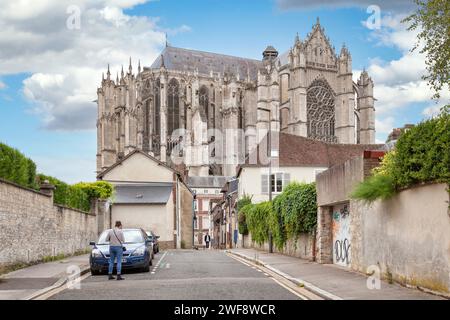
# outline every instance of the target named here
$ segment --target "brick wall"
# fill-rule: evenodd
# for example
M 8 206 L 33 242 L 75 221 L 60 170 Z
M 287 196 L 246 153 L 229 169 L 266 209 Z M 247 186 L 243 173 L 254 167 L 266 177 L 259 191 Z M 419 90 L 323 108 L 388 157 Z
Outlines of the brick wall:
M 69 254 L 88 248 L 89 242 L 97 240 L 97 226 L 96 215 L 55 205 L 51 196 L 29 189 L 23 188 L 0 179 L 0 244 L 0 264 L 9 264 L 19 262 L 28 262 L 35 261 L 47 256 L 53 256 L 59 254 Z

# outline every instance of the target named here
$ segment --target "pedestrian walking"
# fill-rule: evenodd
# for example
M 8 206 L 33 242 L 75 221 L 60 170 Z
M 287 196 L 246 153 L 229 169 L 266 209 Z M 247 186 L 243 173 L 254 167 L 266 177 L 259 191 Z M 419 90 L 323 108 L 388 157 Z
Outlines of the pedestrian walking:
M 115 226 L 112 230 L 110 230 L 105 241 L 109 241 L 109 245 L 110 245 L 109 249 L 110 257 L 109 261 L 108 280 L 112 280 L 116 278 L 112 275 L 114 266 L 115 259 L 117 259 L 117 280 L 125 280 L 121 275 L 122 259 L 123 251 L 126 250 L 123 244 L 125 242 L 123 233 L 122 228 L 122 224 L 120 221 L 116 221 Z
M 209 234 L 209 233 L 208 231 L 204 237 L 204 240 L 206 245 L 206 249 L 209 249 L 211 240 L 211 238 Z

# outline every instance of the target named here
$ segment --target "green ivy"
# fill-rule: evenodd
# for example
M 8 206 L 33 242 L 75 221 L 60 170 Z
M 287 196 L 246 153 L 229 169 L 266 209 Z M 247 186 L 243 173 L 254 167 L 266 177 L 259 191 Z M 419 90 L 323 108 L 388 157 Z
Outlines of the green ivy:
M 254 241 L 260 245 L 267 241 L 269 236 L 269 231 L 272 235 L 272 238 L 275 245 L 278 249 L 282 249 L 285 245 L 288 239 L 297 239 L 300 234 L 312 232 L 315 228 L 317 223 L 317 197 L 315 183 L 309 184 L 293 182 L 284 189 L 282 193 L 275 198 L 272 202 L 265 202 L 257 204 L 248 204 L 240 210 L 245 216 L 248 230 L 251 234 Z

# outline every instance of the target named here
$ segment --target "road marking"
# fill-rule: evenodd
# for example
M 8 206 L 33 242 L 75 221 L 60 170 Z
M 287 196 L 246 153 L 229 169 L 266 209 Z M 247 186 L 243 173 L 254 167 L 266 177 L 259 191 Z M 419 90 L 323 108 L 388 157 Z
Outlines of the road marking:
M 167 263 L 166 265 L 166 269 L 169 269 L 170 267 L 170 263 Z
M 272 277 L 271 279 L 281 286 L 285 288 L 285 289 L 289 291 L 303 300 L 309 300 L 306 296 L 302 295 L 299 293 L 293 290 L 276 279 Z
M 323 298 L 303 288 L 297 288 L 297 286 L 281 276 L 275 272 L 266 267 L 259 267 L 265 271 L 267 271 L 263 273 L 276 282 L 276 283 L 297 296 L 301 299 L 306 300 L 323 300 Z M 239 262 L 244 264 L 244 259 L 238 256 L 232 254 L 226 253 L 226 255 L 234 259 Z M 250 266 L 254 269 L 256 269 L 252 262 L 248 262 Z M 285 284 L 282 282 L 288 282 Z M 279 278 L 279 280 L 276 279 Z

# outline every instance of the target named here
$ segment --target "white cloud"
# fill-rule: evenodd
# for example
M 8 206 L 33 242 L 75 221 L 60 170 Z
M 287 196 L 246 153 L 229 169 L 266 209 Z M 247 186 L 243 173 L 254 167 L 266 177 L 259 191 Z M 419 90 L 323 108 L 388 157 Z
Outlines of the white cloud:
M 0 80 L 0 90 L 6 88 L 7 87 L 5 83 Z
M 150 65 L 158 55 L 165 41 L 165 31 L 157 26 L 158 18 L 128 15 L 122 10 L 150 0 L 46 0 L 40 1 L 26 0 L 0 1 L 0 74 L 32 73 L 23 83 L 23 90 L 25 97 L 34 103 L 34 112 L 42 118 L 44 128 L 55 130 L 72 130 L 95 129 L 96 106 L 93 102 L 96 98 L 96 89 L 100 85 L 101 73 L 106 71 L 107 63 L 110 63 L 113 77 L 124 63 L 127 70 L 129 57 L 133 57 L 133 67 L 136 72 L 137 60 L 141 59 L 141 65 Z M 67 12 L 67 8 L 74 5 L 80 8 L 80 29 L 68 29 L 65 21 L 71 16 Z M 173 29 L 182 32 L 188 32 L 190 27 L 184 25 Z
M 381 119 L 377 118 L 375 122 L 375 124 L 376 132 L 382 134 L 389 134 L 392 130 L 394 127 L 395 119 L 392 117 L 388 117 Z
M 403 14 L 391 15 L 383 16 L 381 23 L 381 29 L 372 31 L 369 40 L 377 45 L 392 47 L 398 50 L 401 54 L 401 58 L 386 61 L 378 57 L 372 57 L 368 71 L 375 83 L 374 94 L 377 100 L 376 105 L 376 124 L 377 138 L 382 141 L 394 126 L 394 124 L 402 127 L 403 123 L 395 123 L 395 117 L 399 111 L 415 104 L 423 104 L 432 105 L 432 100 L 433 92 L 428 85 L 422 78 L 426 71 L 425 59 L 424 55 L 419 52 L 420 50 L 411 51 L 417 40 L 417 32 L 413 32 L 406 30 L 407 26 L 400 21 L 406 16 Z M 435 112 L 437 108 L 427 106 L 420 116 L 428 116 Z M 441 93 L 441 101 L 450 101 L 450 92 L 446 90 Z M 357 75 L 360 71 L 354 73 Z

